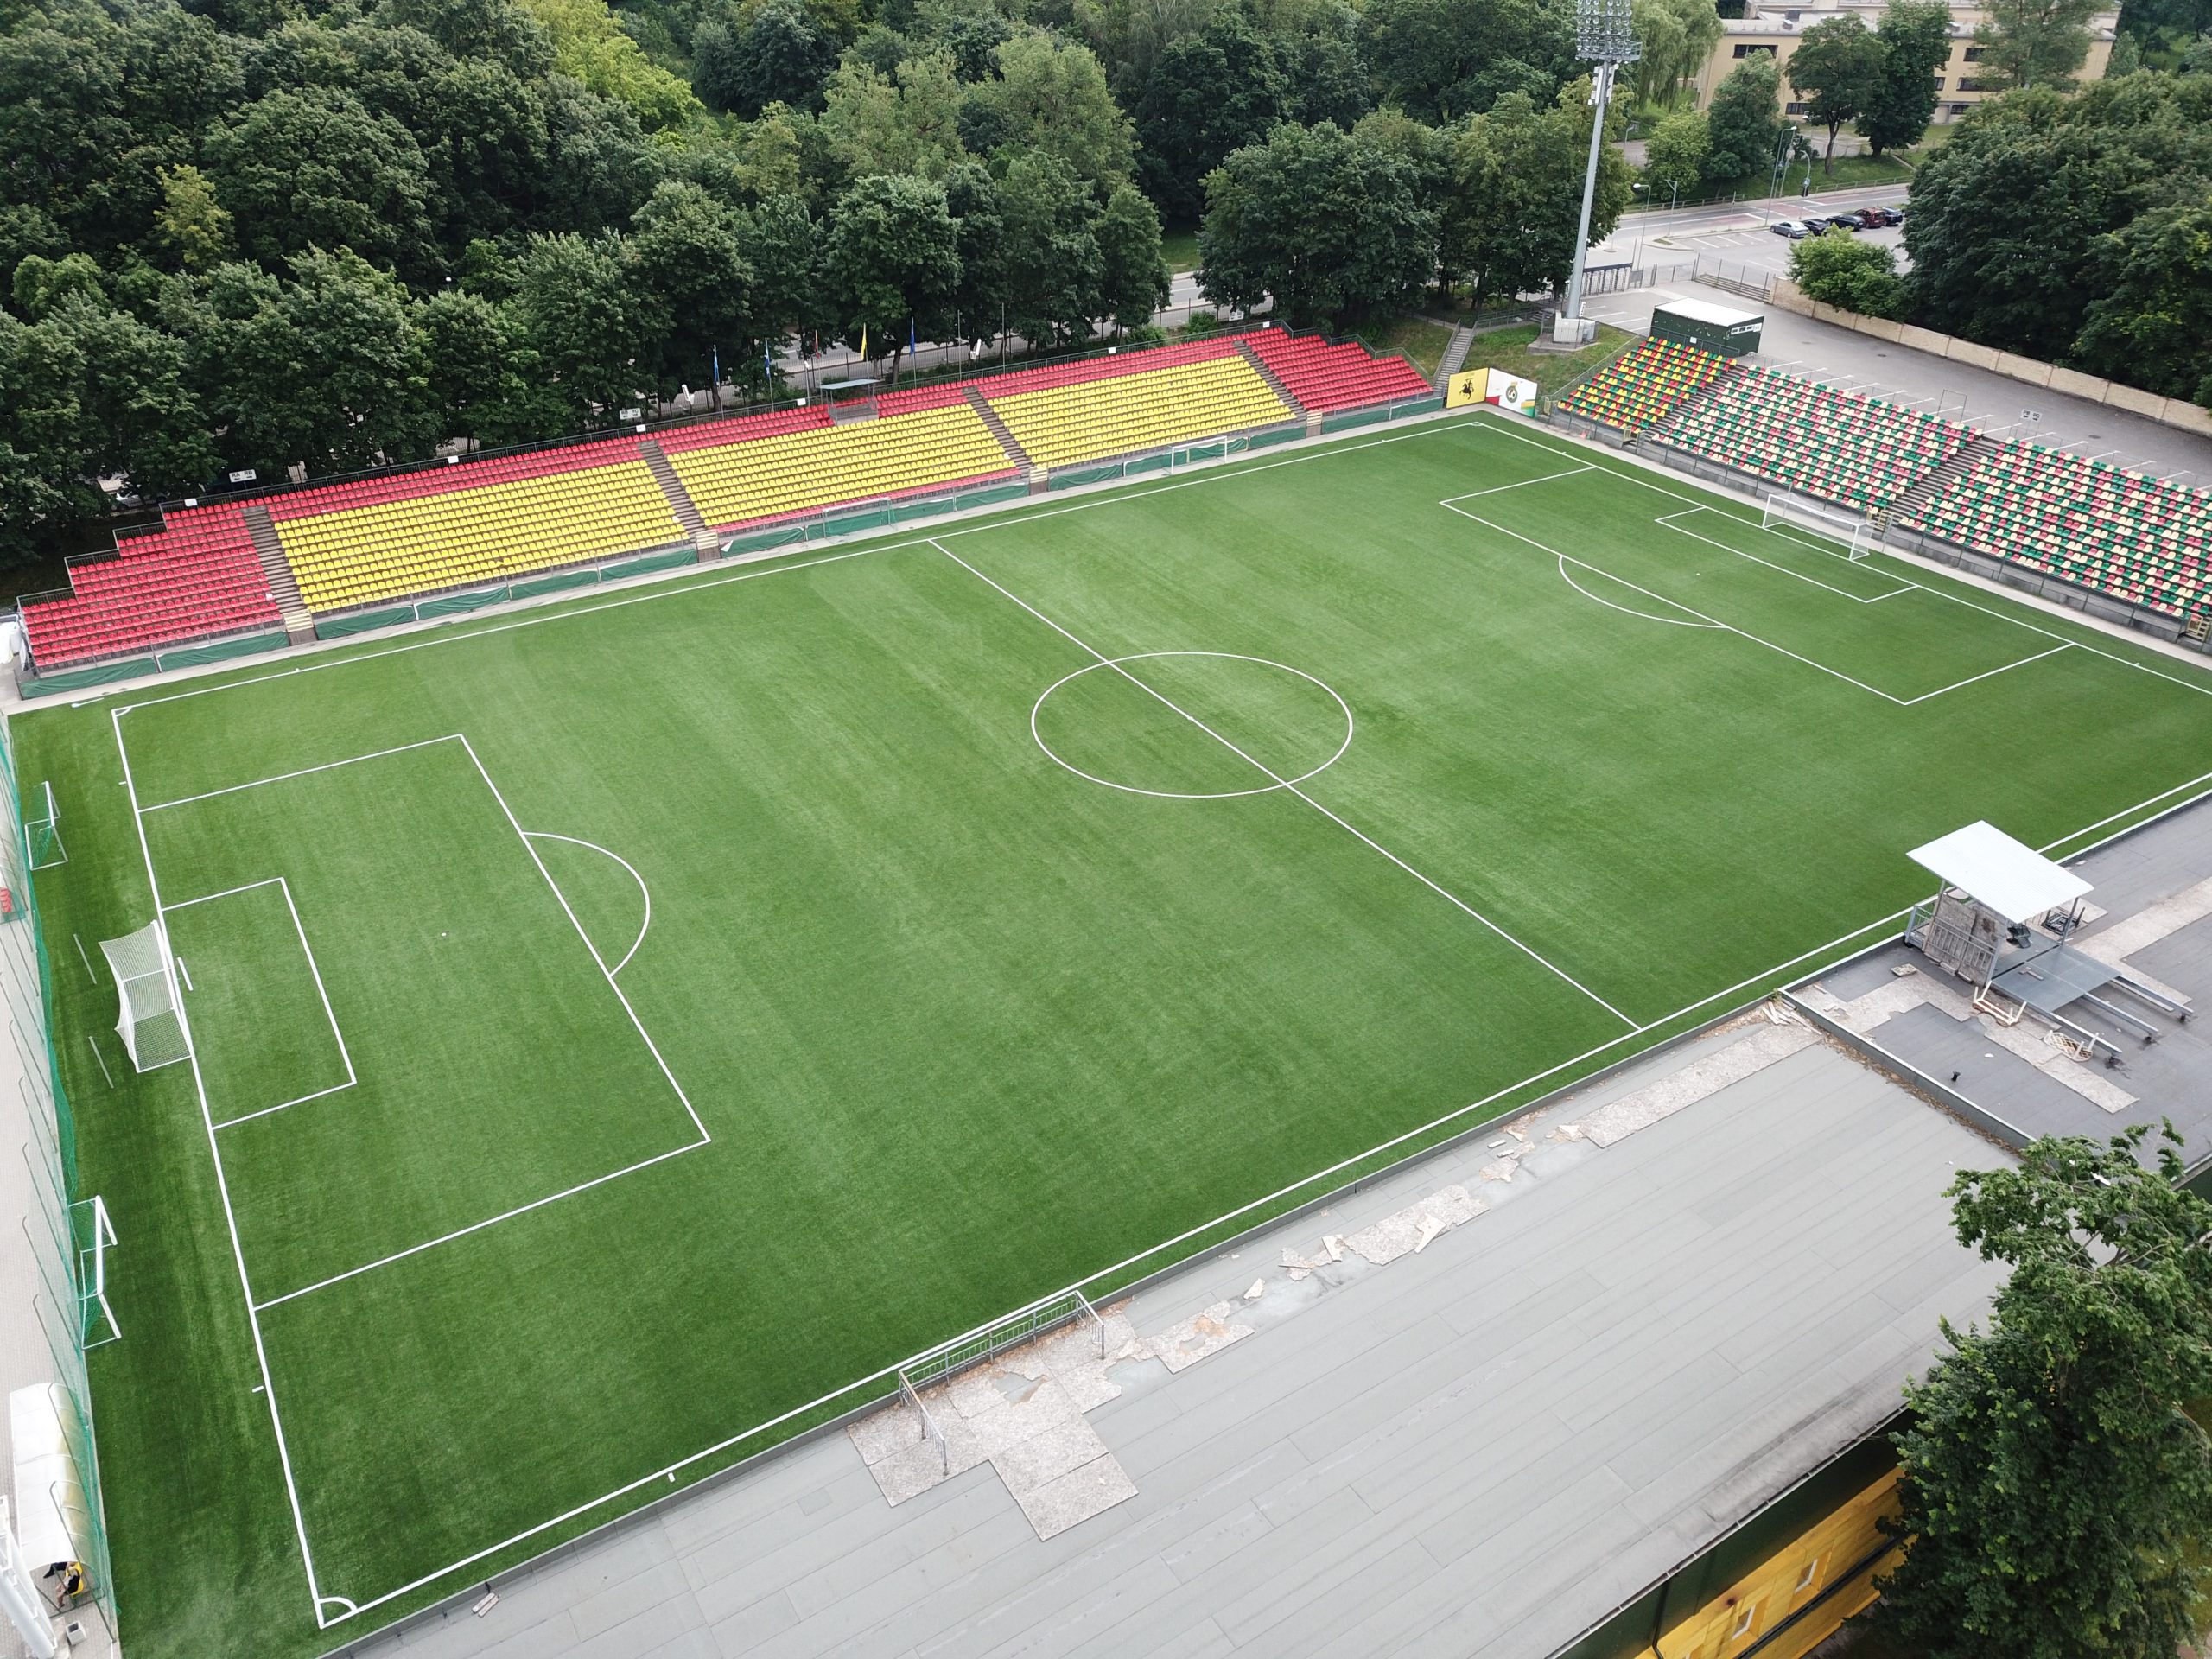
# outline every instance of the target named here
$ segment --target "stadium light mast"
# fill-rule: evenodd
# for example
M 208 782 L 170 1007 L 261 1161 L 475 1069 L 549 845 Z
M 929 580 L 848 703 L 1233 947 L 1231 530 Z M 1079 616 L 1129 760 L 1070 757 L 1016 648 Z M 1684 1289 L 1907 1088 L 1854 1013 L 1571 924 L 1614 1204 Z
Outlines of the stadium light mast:
M 1592 92 L 1593 122 L 1570 283 L 1565 308 L 1555 316 L 1554 342 L 1563 345 L 1581 345 L 1594 338 L 1594 322 L 1581 317 L 1586 261 L 1596 175 L 1606 114 L 1617 71 L 1640 56 L 1630 16 L 1630 0 L 1577 0 L 1578 57 L 1594 65 L 1595 73 Z

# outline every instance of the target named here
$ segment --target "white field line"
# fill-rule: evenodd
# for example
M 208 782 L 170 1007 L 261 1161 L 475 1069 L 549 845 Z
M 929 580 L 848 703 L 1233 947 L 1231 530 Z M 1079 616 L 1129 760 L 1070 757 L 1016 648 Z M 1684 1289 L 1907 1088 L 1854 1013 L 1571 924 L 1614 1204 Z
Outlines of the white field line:
M 1803 664 L 1894 704 L 1902 705 L 1904 700 L 1850 676 L 1663 595 L 1645 588 L 1586 561 L 1573 557 L 1523 534 L 1510 529 L 1460 507 L 1446 505 L 1448 510 L 1552 556 L 1562 564 L 1573 563 L 1653 600 L 1674 607 L 1716 627 Z
M 188 971 L 188 965 L 181 955 L 176 955 L 175 958 L 176 969 L 187 992 L 196 992 L 196 987 L 193 984 Z
M 353 765 L 440 743 L 461 741 L 458 734 L 447 734 L 292 771 L 159 803 L 141 809 L 147 812 L 161 810 Z M 129 706 L 116 711 L 120 714 L 132 712 Z
M 92 1048 L 106 1084 L 111 1090 L 114 1086 L 113 1079 L 99 1049 L 97 1042 L 92 1034 L 88 1033 L 86 1036 L 88 1046 Z
M 554 840 L 583 847 L 599 853 L 620 865 L 630 875 L 639 889 L 644 904 L 644 918 L 639 930 L 630 948 L 613 969 L 607 970 L 610 976 L 619 974 L 632 958 L 649 931 L 652 918 L 652 903 L 650 891 L 642 875 L 626 860 L 598 844 L 575 837 L 548 832 L 526 832 L 528 838 Z
M 1709 620 L 1692 620 L 1656 615 L 1616 604 L 1591 592 L 1574 581 L 1567 570 L 1568 558 L 1560 554 L 1558 557 L 1558 569 L 1563 581 L 1585 597 L 1599 605 L 1642 620 L 1696 629 L 1719 630 L 1720 625 Z
M 1103 653 L 948 549 L 939 546 L 939 552 L 1083 651 L 1179 715 L 1270 779 L 1276 787 L 1294 797 L 1340 827 L 1633 1030 L 1642 1028 L 1637 1022 L 1555 964 L 1377 842 L 1135 675 L 1120 662 Z
M 1887 593 L 1869 596 L 1855 594 L 1780 564 L 1733 547 L 1674 522 L 1694 512 L 1707 512 L 1711 509 L 1697 508 L 1656 518 L 1654 522 L 1675 532 L 1696 539 L 1719 550 L 1808 583 L 1855 604 L 1875 604 L 1919 589 L 1916 584 L 1880 573 L 1894 584 Z M 1780 537 L 1825 554 L 1828 550 L 1797 537 Z M 1780 534 L 1769 529 L 1764 533 Z
M 1485 495 L 1571 477 L 1598 469 L 1593 463 L 1586 462 L 1580 466 L 1560 472 L 1471 492 L 1448 499 L 1453 500 L 1469 499 Z
M 277 887 L 284 899 L 347 1075 L 346 1082 L 215 1122 L 213 1127 L 219 1130 L 357 1086 L 358 1078 L 349 1052 L 286 878 L 279 876 L 162 906 L 162 915 L 271 885 Z M 193 989 L 188 975 L 185 981 L 188 990 Z M 177 958 L 180 972 L 184 966 L 181 956 Z
M 254 1303 L 255 1300 L 230 1197 L 227 1180 L 182 998 L 171 987 L 172 999 L 185 1039 L 210 1154 L 252 1337 L 298 1544 L 318 1628 L 327 1628 L 324 1614 L 325 1599 L 320 1591 L 265 1346 Z M 161 908 L 160 892 L 120 722 L 124 709 L 111 710 L 111 728 L 124 772 L 124 781 L 139 842 L 149 891 L 158 917 Z
M 1913 581 L 1911 585 L 1936 597 L 2056 640 L 2074 645 L 2079 650 L 2170 682 L 2202 695 L 2212 696 L 2212 679 L 2193 681 L 2047 628 L 2012 612 L 1995 609 L 1963 594 Z M 1592 459 L 1590 468 L 1667 497 L 1757 528 L 1756 522 L 1696 500 L 1641 474 L 1640 469 L 1624 470 Z M 1452 429 L 1470 427 L 1533 447 L 1559 460 L 1574 459 L 1581 451 L 1557 448 L 1510 428 L 1503 416 L 1455 423 Z M 1890 554 L 1891 557 L 1904 563 L 1902 555 Z
M 72 936 L 92 983 L 96 987 L 99 982 L 98 974 L 91 962 L 79 934 L 73 932 Z
M 1903 706 L 1909 707 L 2018 668 L 2078 647 L 2072 642 L 2063 642 L 2050 649 L 2016 661 L 1903 701 Z
M 779 560 L 715 576 L 656 584 L 647 590 L 594 604 L 564 606 L 492 626 L 442 631 L 435 637 L 347 655 L 143 698 L 124 706 L 119 712 L 208 696 L 302 674 L 326 671 L 392 656 L 454 645 L 525 627 L 542 626 L 890 551 L 932 544 L 931 536 L 874 543 L 809 559 Z M 1207 467 L 1199 475 L 1146 487 L 1102 493 L 1040 512 L 1017 506 L 972 524 L 933 531 L 932 537 L 970 536 L 1249 476 L 1280 467 L 1320 461 L 1386 445 L 1410 442 L 1489 422 L 1476 410 L 1459 419 L 1425 420 L 1412 429 L 1357 441 L 1336 442 L 1258 463 Z M 1592 470 L 1611 471 L 1591 462 Z
M 1647 1031 L 1658 1029 L 1719 1001 L 1838 950 L 1885 925 L 1893 925 L 1910 915 L 1910 906 L 1882 917 L 1694 1001 L 1637 1031 L 1629 1032 L 1537 1072 L 1268 1194 L 1235 1208 L 1077 1281 L 1077 1288 L 1112 1276 L 1402 1146 L 1618 1046 Z M 887 1366 L 781 1413 L 359 1605 L 354 1611 L 365 1611 L 413 1592 L 643 1489 L 667 1484 L 681 1472 L 868 1387 L 893 1377 L 907 1361 Z M 2045 846 L 2046 852 L 2196 785 L 2212 785 L 2212 772 L 2158 794 Z

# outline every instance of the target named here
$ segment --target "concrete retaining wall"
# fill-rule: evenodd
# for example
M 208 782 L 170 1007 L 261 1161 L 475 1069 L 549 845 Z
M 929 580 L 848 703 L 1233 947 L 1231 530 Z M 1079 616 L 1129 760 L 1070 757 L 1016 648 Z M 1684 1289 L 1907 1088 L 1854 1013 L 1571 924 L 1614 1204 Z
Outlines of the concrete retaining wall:
M 2212 437 L 2212 411 L 2182 398 L 2167 397 L 2096 377 L 1907 324 L 1861 315 L 1810 300 L 1788 277 L 1776 277 L 1766 297 L 1768 304 L 2031 385 L 2115 407 L 2199 435 Z

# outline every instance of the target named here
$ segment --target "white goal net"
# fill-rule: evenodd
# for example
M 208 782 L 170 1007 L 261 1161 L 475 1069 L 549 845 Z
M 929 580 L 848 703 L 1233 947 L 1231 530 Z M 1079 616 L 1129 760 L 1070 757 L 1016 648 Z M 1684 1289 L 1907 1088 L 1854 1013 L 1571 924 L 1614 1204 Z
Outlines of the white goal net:
M 1882 528 L 1870 520 L 1838 507 L 1806 497 L 1777 492 L 1764 497 L 1761 527 L 1854 561 L 1866 557 L 1879 542 Z
M 116 980 L 121 1007 L 117 1029 L 137 1071 L 144 1072 L 188 1058 L 191 1053 L 177 1000 L 175 976 L 162 922 L 158 918 L 144 927 L 118 938 L 101 941 L 100 949 Z

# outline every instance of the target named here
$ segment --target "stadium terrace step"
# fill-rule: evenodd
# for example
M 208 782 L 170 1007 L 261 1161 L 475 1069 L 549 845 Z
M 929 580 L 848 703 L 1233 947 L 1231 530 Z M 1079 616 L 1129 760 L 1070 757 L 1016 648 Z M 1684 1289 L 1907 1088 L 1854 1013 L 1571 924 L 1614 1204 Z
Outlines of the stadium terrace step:
M 1295 397 L 1271 365 L 1254 349 L 1247 339 L 1239 339 L 1236 343 L 1240 353 L 1291 411 L 1302 415 L 1306 413 L 1305 407 Z
M 1970 435 L 1961 448 L 1936 470 L 1923 475 L 1886 511 L 1875 516 L 1885 527 L 1892 522 L 1917 521 L 1937 497 L 1947 493 L 1976 462 L 1987 444 L 1979 433 Z
M 711 531 L 658 443 L 649 438 L 639 442 L 637 449 L 666 497 L 677 520 L 695 546 L 703 546 L 700 537 Z
M 1004 449 L 1013 464 L 1026 473 L 1033 473 L 1038 470 L 1001 416 L 992 409 L 988 401 L 977 386 L 971 383 L 962 387 L 967 400 L 974 408 Z
M 255 552 L 269 581 L 269 598 L 277 605 L 289 638 L 295 645 L 314 638 L 313 617 L 305 605 L 265 504 L 257 502 L 245 505 L 241 514 Z

